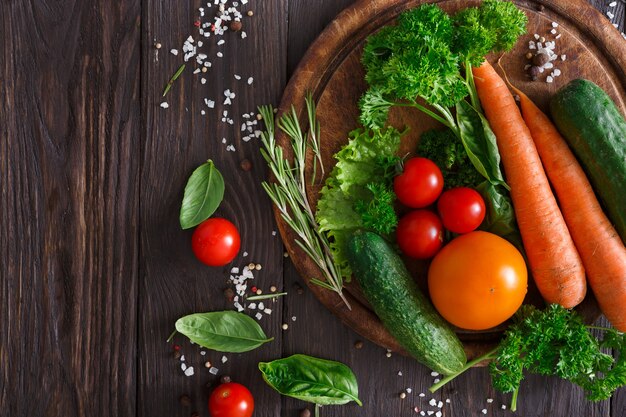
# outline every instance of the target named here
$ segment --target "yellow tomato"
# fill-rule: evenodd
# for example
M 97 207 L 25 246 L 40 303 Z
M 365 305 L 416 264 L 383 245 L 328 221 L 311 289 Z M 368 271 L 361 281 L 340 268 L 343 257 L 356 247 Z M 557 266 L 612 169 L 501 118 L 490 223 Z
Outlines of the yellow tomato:
M 473 330 L 482 330 L 497 326 L 512 316 L 522 304 L 527 290 L 527 271 L 524 259 L 518 250 L 506 240 L 494 234 L 481 231 L 475 231 L 455 238 L 436 255 L 431 264 L 428 273 L 428 283 L 430 296 L 435 307 L 446 320 L 458 327 Z

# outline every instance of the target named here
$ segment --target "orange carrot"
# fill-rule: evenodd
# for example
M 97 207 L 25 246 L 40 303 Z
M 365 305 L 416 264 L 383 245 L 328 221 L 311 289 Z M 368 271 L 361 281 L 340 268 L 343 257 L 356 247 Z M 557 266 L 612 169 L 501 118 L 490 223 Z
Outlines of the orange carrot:
M 529 129 L 550 182 L 554 189 L 565 220 L 575 245 L 579 252 L 592 290 L 604 314 L 614 327 L 621 331 L 626 331 L 626 249 L 620 237 L 604 213 L 584 172 L 570 148 L 549 119 L 523 92 L 512 86 L 514 92 L 519 95 L 522 115 Z
M 585 272 L 579 255 L 575 247 L 551 189 L 529 130 L 524 121 L 512 95 L 503 80 L 489 63 L 485 62 L 479 67 L 473 69 L 477 93 L 496 138 L 508 184 L 511 188 L 511 195 L 518 224 L 528 259 L 531 273 L 542 296 L 548 303 L 557 303 L 569 309 L 582 302 L 586 294 Z

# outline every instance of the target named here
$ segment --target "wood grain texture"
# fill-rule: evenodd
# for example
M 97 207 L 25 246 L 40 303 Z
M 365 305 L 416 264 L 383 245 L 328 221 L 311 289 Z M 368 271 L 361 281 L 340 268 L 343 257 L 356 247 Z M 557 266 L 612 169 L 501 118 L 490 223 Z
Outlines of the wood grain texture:
M 140 128 L 139 89 L 140 1 L 130 0 L 110 6 L 79 1 L 37 1 L 3 2 L 0 8 L 1 81 L 0 130 L 0 172 L 2 188 L 0 223 L 0 283 L 0 317 L 2 321 L 0 344 L 0 402 L 3 416 L 77 416 L 82 415 L 135 416 L 137 380 L 135 370 L 137 285 L 138 163 Z
M 156 49 L 148 47 L 142 49 L 142 106 L 144 110 L 141 182 L 141 231 L 139 315 L 139 373 L 138 416 L 184 416 L 196 411 L 203 416 L 208 414 L 206 403 L 210 389 L 226 374 L 250 386 L 259 406 L 254 416 L 266 417 L 280 415 L 280 396 L 264 384 L 256 365 L 259 361 L 277 358 L 281 353 L 281 303 L 271 306 L 277 311 L 260 322 L 267 334 L 275 337 L 275 341 L 244 355 L 227 354 L 228 362 L 222 365 L 220 353 L 209 352 L 204 356 L 182 336 L 175 337 L 188 366 L 194 366 L 195 376 L 184 377 L 179 361 L 172 356 L 172 344 L 165 343 L 177 318 L 190 313 L 228 309 L 232 308 L 223 295 L 232 265 L 241 268 L 250 262 L 261 263 L 264 268 L 256 274 L 254 285 L 268 292 L 270 285 L 282 286 L 282 245 L 279 237 L 271 234 L 275 228 L 269 200 L 262 191 L 260 184 L 267 174 L 259 152 L 259 141 L 242 142 L 241 135 L 242 112 L 255 112 L 258 103 L 277 103 L 286 82 L 286 39 L 287 3 L 278 0 L 249 3 L 242 11 L 254 10 L 254 18 L 243 18 L 243 29 L 249 37 L 241 39 L 238 33 L 228 31 L 224 37 L 225 45 L 218 48 L 216 39 L 206 39 L 204 49 L 213 65 L 204 76 L 209 81 L 203 86 L 191 67 L 178 80 L 166 98 L 170 107 L 166 111 L 158 105 L 162 101 L 160 87 L 182 63 L 182 56 L 175 57 L 167 52 L 172 48 L 179 49 L 190 34 L 200 39 L 192 24 L 198 17 L 199 2 L 184 2 L 168 8 L 161 1 L 147 1 L 143 10 L 143 43 L 147 46 L 159 41 L 164 46 L 157 61 Z M 184 186 L 192 171 L 210 157 L 226 179 L 225 199 L 215 216 L 227 218 L 239 228 L 242 241 L 241 253 L 232 264 L 222 268 L 208 268 L 195 259 L 190 246 L 192 230 L 182 231 L 177 220 Z M 237 93 L 231 106 L 222 105 L 226 88 Z M 184 393 L 192 398 L 192 408 L 182 407 L 177 400 Z M 217 376 L 212 376 L 203 364 L 208 360 L 220 370 Z M 239 167 L 243 158 L 251 161 L 252 169 L 246 173 Z M 232 126 L 221 121 L 224 109 L 235 122 Z M 216 109 L 209 109 L 204 102 L 205 97 L 216 101 Z M 236 152 L 228 152 L 222 138 L 235 146 Z M 213 19 L 214 8 L 207 10 L 204 21 Z M 257 80 L 249 87 L 245 81 L 251 75 Z M 217 51 L 223 51 L 223 58 L 216 58 Z M 232 74 L 242 75 L 240 82 Z

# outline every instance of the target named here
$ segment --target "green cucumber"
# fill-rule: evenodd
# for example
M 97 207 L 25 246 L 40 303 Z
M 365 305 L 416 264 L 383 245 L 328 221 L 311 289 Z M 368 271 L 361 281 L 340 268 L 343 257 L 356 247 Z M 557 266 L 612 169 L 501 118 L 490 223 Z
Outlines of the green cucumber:
M 454 374 L 463 368 L 467 360 L 462 344 L 450 326 L 436 311 L 428 299 L 424 296 L 407 270 L 402 260 L 389 244 L 381 237 L 374 233 L 357 231 L 348 241 L 347 256 L 354 275 L 359 283 L 366 298 L 387 329 L 407 351 L 421 363 L 435 371 L 445 375 Z
M 558 129 L 570 146 L 587 174 L 596 194 L 603 205 L 607 216 L 614 225 L 622 240 L 626 243 L 626 121 L 610 97 L 598 86 L 589 80 L 575 79 L 559 90 L 550 101 L 551 115 Z

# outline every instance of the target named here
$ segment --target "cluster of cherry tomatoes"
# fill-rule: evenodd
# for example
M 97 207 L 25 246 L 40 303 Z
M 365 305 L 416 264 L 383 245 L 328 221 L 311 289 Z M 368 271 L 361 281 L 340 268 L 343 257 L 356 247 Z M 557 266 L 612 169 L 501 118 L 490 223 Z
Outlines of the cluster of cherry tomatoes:
M 402 252 L 409 257 L 420 259 L 432 258 L 442 248 L 444 228 L 454 233 L 463 234 L 475 230 L 482 222 L 485 216 L 485 204 L 483 198 L 476 190 L 465 187 L 453 188 L 442 193 L 444 184 L 442 173 L 435 163 L 428 159 L 420 157 L 410 159 L 405 163 L 403 173 L 394 179 L 394 190 L 400 202 L 409 207 L 416 209 L 403 216 L 398 223 L 397 234 L 397 242 Z M 427 208 L 436 202 L 437 213 Z

